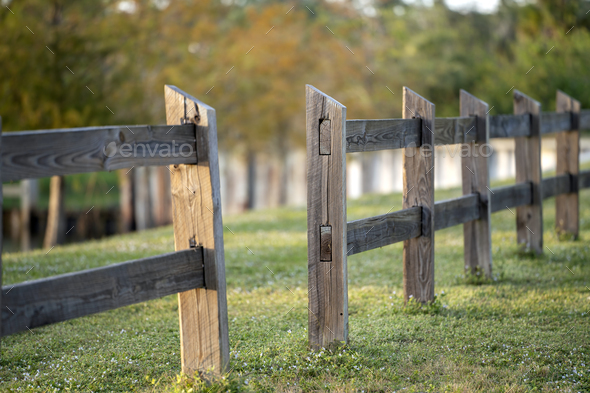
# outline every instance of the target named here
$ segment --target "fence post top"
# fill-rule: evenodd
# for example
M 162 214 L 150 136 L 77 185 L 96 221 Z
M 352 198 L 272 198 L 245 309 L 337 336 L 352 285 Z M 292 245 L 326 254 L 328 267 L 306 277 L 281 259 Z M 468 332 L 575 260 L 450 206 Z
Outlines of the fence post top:
M 307 84 L 306 85 L 306 92 L 309 93 L 315 93 L 320 95 L 331 101 L 331 102 L 344 109 L 347 107 L 345 106 L 338 101 L 332 97 L 324 93 L 318 89 L 311 85 Z
M 536 105 L 540 108 L 541 107 L 541 103 L 527 95 L 518 90 L 515 89 L 513 95 L 515 101 L 525 100 L 530 102 Z
M 435 107 L 435 104 L 426 99 L 409 88 L 405 86 L 403 88 L 404 97 L 409 94 L 410 95 L 414 96 L 426 102 L 434 107 Z

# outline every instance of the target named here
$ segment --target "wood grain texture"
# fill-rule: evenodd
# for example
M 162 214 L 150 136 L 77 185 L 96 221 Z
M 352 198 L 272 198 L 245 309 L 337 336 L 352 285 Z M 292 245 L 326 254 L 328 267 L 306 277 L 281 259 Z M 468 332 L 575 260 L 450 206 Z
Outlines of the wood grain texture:
M 571 187 L 576 183 L 572 181 L 573 177 L 568 174 L 563 174 L 554 177 L 544 178 L 543 181 L 543 199 L 547 199 L 552 197 L 557 196 L 563 195 L 571 193 L 572 189 L 575 189 L 575 187 Z
M 346 211 L 346 145 L 345 141 L 346 129 L 346 108 L 340 103 L 307 84 L 306 89 L 307 183 L 307 205 L 309 312 L 308 327 L 309 343 L 312 348 L 326 347 L 335 341 L 347 341 L 348 335 L 347 258 L 346 241 L 347 232 Z M 322 119 L 329 119 L 331 123 L 331 155 L 319 155 L 318 125 Z M 332 237 L 332 253 L 331 262 L 321 261 L 320 226 L 330 226 Z
M 586 130 L 590 129 L 590 109 L 586 109 L 584 110 L 580 110 L 579 117 L 579 122 L 578 127 L 579 125 L 579 130 Z
M 170 167 L 175 250 L 187 249 L 195 245 L 203 247 L 205 278 L 205 289 L 197 289 L 179 293 L 179 307 L 182 371 L 190 375 L 197 371 L 204 373 L 209 370 L 216 374 L 222 373 L 227 369 L 229 361 L 229 345 L 223 236 L 218 155 L 216 118 L 214 109 L 175 87 L 166 85 L 165 90 L 167 124 L 171 125 L 186 121 L 196 124 L 196 136 L 197 156 L 192 165 L 175 165 Z
M 570 131 L 559 132 L 556 136 L 556 175 L 566 175 L 569 177 L 576 178 L 579 172 L 580 137 L 579 130 L 579 116 L 581 107 L 580 102 L 558 90 L 556 100 L 556 109 L 558 113 L 570 121 L 571 128 L 563 128 Z M 578 187 L 570 188 L 569 193 L 563 194 L 556 194 L 556 231 L 560 234 L 565 234 L 577 239 L 579 235 L 579 202 Z M 573 185 L 577 185 L 577 181 L 573 181 Z
M 435 106 L 405 86 L 403 92 L 403 118 L 420 118 L 422 127 L 421 132 L 421 147 L 405 147 L 403 161 L 403 210 L 418 206 L 422 208 L 421 236 L 404 241 L 403 259 L 404 263 L 404 295 L 406 301 L 411 297 L 421 302 L 431 302 L 434 298 L 434 178 L 434 148 Z
M 347 222 L 347 249 L 348 256 L 413 238 L 420 236 L 422 230 L 421 225 L 422 209 L 418 206 L 374 217 Z
M 533 251 L 539 254 L 543 252 L 543 230 L 542 207 L 542 188 L 541 155 L 540 120 L 541 104 L 515 89 L 514 94 L 514 110 L 516 115 L 530 115 L 530 137 L 515 137 L 515 151 L 516 183 L 531 182 L 531 204 L 517 207 L 516 211 L 517 233 L 517 242 L 524 249 Z
M 491 198 L 489 178 L 489 158 L 480 154 L 480 145 L 489 143 L 489 108 L 487 104 L 462 89 L 460 95 L 460 116 L 471 116 L 476 123 L 477 141 L 469 144 L 469 154 L 462 156 L 462 187 L 463 195 L 477 194 L 479 201 L 477 205 L 479 211 L 477 220 L 469 221 L 464 224 L 464 254 L 465 270 L 473 274 L 482 274 L 491 279 L 492 269 L 491 228 Z
M 541 112 L 541 134 L 546 134 L 562 132 L 571 130 L 572 124 L 572 117 L 570 111 L 564 112 L 559 112 L 559 98 L 558 99 L 557 104 L 558 108 L 557 112 Z M 558 98 L 560 93 L 565 94 L 558 91 Z
M 446 118 L 437 118 L 435 121 L 435 145 L 447 145 L 452 144 L 467 143 L 476 141 L 478 133 L 476 119 L 473 117 L 464 116 L 466 117 Z
M 494 213 L 506 209 L 511 209 L 518 206 L 529 205 L 531 202 L 531 184 L 528 182 L 524 183 L 501 187 L 493 188 L 491 191 L 491 212 Z M 513 214 L 514 210 L 512 210 Z
M 64 206 L 65 190 L 65 178 L 58 176 L 52 176 L 50 180 L 50 185 L 49 202 L 47 220 L 43 244 L 43 248 L 49 249 L 59 244 L 63 244 L 68 229 L 65 228 L 66 223 Z
M 503 138 L 522 137 L 530 135 L 530 116 L 526 114 L 517 114 L 515 115 L 499 115 L 489 116 L 489 138 Z
M 434 230 L 440 230 L 457 225 L 471 222 L 480 218 L 480 203 L 478 194 L 470 194 L 457 198 L 441 201 L 435 203 L 435 221 Z
M 375 151 L 391 149 L 398 149 L 410 146 L 418 146 L 420 142 L 421 123 L 420 119 L 385 119 L 381 120 L 346 120 L 346 153 Z
M 590 170 L 584 170 L 586 171 L 581 171 L 578 176 L 578 189 L 590 188 Z
M 196 158 L 194 132 L 194 125 L 178 125 L 173 128 L 164 125 L 154 126 L 128 126 L 94 127 L 16 132 L 3 134 L 2 159 L 3 168 L 2 182 L 31 178 L 36 178 L 89 172 L 104 171 L 142 166 L 179 164 L 194 162 Z M 180 151 L 180 145 L 189 144 Z
M 158 298 L 179 292 L 204 286 L 204 276 L 202 264 L 202 253 L 200 249 L 191 249 L 112 265 L 108 266 L 31 281 L 2 287 L 3 297 L 2 319 L 3 323 L 2 335 L 5 336 L 37 327 L 64 321 Z

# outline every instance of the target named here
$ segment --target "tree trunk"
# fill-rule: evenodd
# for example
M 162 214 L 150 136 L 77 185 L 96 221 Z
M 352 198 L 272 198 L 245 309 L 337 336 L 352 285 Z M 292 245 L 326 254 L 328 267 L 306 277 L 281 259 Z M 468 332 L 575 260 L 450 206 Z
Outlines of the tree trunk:
M 65 230 L 64 197 L 65 182 L 63 177 L 59 176 L 51 176 L 50 186 L 49 207 L 47 223 L 43 247 L 47 249 L 64 242 L 65 236 Z
M 135 227 L 134 206 L 134 172 L 127 169 L 118 170 L 119 196 L 120 209 L 119 232 L 124 233 L 132 231 Z
M 247 209 L 252 209 L 255 207 L 256 187 L 256 157 L 254 152 L 250 151 L 247 158 L 248 163 L 247 186 L 247 198 L 248 196 L 247 205 Z

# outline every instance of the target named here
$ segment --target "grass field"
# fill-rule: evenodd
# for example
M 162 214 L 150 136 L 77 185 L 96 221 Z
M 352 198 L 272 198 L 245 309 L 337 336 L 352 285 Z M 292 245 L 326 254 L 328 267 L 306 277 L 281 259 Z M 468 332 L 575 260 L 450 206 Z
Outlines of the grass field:
M 581 191 L 581 235 L 579 241 L 559 241 L 554 232 L 554 199 L 544 201 L 545 254 L 539 258 L 517 251 L 514 216 L 507 210 L 493 215 L 493 236 L 494 280 L 477 286 L 463 277 L 462 226 L 436 232 L 435 271 L 437 299 L 432 306 L 422 309 L 404 307 L 402 295 L 402 244 L 398 244 L 349 257 L 350 342 L 335 349 L 311 352 L 307 349 L 307 312 L 306 213 L 304 208 L 256 211 L 224 218 L 225 234 L 232 372 L 228 377 L 207 387 L 180 375 L 178 312 L 176 295 L 3 338 L 0 365 L 0 391 L 226 391 L 467 392 L 590 391 L 590 190 Z M 57 248 L 46 255 L 44 251 L 4 255 L 4 285 L 161 253 L 173 250 L 172 229 L 165 228 Z M 401 195 L 371 195 L 348 203 L 348 221 L 401 208 Z M 458 196 L 459 190 L 437 191 L 437 200 Z

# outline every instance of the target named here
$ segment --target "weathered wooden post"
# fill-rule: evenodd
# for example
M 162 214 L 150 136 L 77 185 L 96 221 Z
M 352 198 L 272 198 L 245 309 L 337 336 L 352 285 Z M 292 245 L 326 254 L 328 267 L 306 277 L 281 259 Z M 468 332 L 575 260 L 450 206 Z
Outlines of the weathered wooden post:
M 543 230 L 542 207 L 542 184 L 541 161 L 541 140 L 540 133 L 541 123 L 540 119 L 541 109 L 541 104 L 520 92 L 514 90 L 514 115 L 530 114 L 530 131 L 529 136 L 515 138 L 516 183 L 531 182 L 531 204 L 517 207 L 516 212 L 517 234 L 517 242 L 524 249 L 533 251 L 539 254 L 543 252 Z
M 465 269 L 472 274 L 481 273 L 490 279 L 492 270 L 491 233 L 491 198 L 489 184 L 489 176 L 488 157 L 484 156 L 484 145 L 489 144 L 489 132 L 488 105 L 462 89 L 460 95 L 460 116 L 464 117 L 471 116 L 476 116 L 475 130 L 468 130 L 467 133 L 474 132 L 477 136 L 476 141 L 469 143 L 469 155 L 462 158 L 462 185 L 463 195 L 468 195 L 474 193 L 479 195 L 480 208 L 478 220 L 471 221 L 464 224 L 464 251 Z
M 307 184 L 308 269 L 309 305 L 308 333 L 310 346 L 315 348 L 324 347 L 335 341 L 347 341 L 348 333 L 347 262 L 346 167 L 346 147 L 345 143 L 346 121 L 346 107 L 309 85 L 306 88 Z
M 434 300 L 434 152 L 435 105 L 431 103 L 406 87 L 403 88 L 403 118 L 421 118 L 421 131 L 420 146 L 404 148 L 403 167 L 403 210 L 419 205 L 422 209 L 421 230 L 421 236 L 404 241 L 403 256 L 404 269 L 403 282 L 405 300 L 413 298 L 421 302 L 428 302 Z
M 176 251 L 202 246 L 205 275 L 205 288 L 201 288 L 179 293 L 179 309 L 182 371 L 190 375 L 197 371 L 201 373 L 212 372 L 218 375 L 227 369 L 229 361 L 229 346 L 223 235 L 220 188 L 216 120 L 215 110 L 173 86 L 165 86 L 165 96 L 167 123 L 173 125 L 191 123 L 195 124 L 195 147 L 197 154 L 197 161 L 192 165 L 170 165 L 175 247 Z M 170 148 L 172 154 L 182 153 L 182 145 Z
M 557 133 L 556 138 L 556 152 L 557 156 L 556 173 L 557 176 L 565 174 L 570 176 L 571 193 L 556 195 L 556 229 L 559 234 L 565 234 L 577 239 L 579 234 L 579 209 L 578 184 L 579 162 L 579 126 L 580 102 L 570 97 L 558 89 L 556 103 L 556 112 L 563 113 L 569 112 L 571 115 L 571 125 L 570 130 L 565 130 Z

